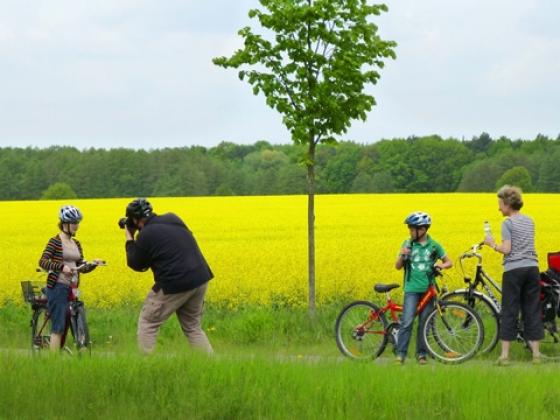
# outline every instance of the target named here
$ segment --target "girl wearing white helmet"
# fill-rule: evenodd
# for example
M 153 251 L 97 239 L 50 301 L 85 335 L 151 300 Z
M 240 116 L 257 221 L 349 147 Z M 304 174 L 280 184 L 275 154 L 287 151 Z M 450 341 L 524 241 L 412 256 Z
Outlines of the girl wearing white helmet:
M 71 286 L 71 280 L 76 268 L 84 263 L 83 251 L 79 242 L 74 237 L 83 218 L 82 214 L 76 206 L 66 205 L 59 210 L 59 221 L 58 225 L 60 232 L 49 240 L 39 261 L 39 266 L 48 272 L 46 292 L 48 300 L 48 308 L 51 315 L 51 325 L 50 348 L 53 352 L 59 350 L 61 346 L 62 337 L 65 331 L 66 314 Z M 96 267 L 92 265 L 91 271 Z
M 399 270 L 404 268 L 404 299 L 402 317 L 397 343 L 397 363 L 404 363 L 407 353 L 417 306 L 422 297 L 434 280 L 435 274 L 435 269 L 444 269 L 452 267 L 452 262 L 441 245 L 430 237 L 427 232 L 432 223 L 432 219 L 427 213 L 418 211 L 408 215 L 404 221 L 409 230 L 410 237 L 403 242 L 395 266 Z M 426 317 L 433 308 L 433 302 L 429 302 L 419 315 L 419 326 L 417 334 L 416 357 L 420 364 L 425 364 L 427 360 L 427 348 L 421 336 L 422 327 Z

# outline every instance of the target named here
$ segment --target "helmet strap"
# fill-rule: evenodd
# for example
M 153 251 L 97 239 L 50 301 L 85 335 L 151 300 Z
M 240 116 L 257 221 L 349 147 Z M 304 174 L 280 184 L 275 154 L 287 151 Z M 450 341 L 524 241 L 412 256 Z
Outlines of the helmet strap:
M 64 226 L 68 226 L 68 224 L 64 223 L 62 223 L 62 231 L 69 239 L 75 236 L 75 234 L 70 231 L 69 226 L 67 232 L 64 228 Z
M 419 242 L 422 238 L 419 234 L 419 230 L 420 226 L 414 226 L 413 229 L 413 234 L 412 241 L 415 242 Z M 427 236 L 427 234 L 428 228 L 424 226 L 425 230 L 423 237 Z

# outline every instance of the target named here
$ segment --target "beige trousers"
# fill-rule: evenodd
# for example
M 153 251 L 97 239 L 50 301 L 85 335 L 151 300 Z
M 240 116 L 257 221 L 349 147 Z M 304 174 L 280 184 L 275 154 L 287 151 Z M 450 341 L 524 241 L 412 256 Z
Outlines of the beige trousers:
M 209 283 L 207 282 L 195 289 L 175 294 L 166 294 L 160 289 L 157 293 L 151 290 L 145 300 L 139 318 L 137 335 L 139 348 L 146 353 L 151 353 L 154 349 L 159 329 L 164 322 L 175 312 L 182 329 L 189 342 L 192 347 L 200 349 L 210 354 L 214 352 L 205 333 L 201 328 L 201 321 L 203 312 L 204 298 Z

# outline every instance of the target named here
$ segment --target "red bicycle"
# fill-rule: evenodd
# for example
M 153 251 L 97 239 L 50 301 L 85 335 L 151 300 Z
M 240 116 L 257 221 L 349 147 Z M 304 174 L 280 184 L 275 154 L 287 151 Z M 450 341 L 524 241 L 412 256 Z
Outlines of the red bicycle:
M 71 353 L 71 350 L 65 344 L 68 330 L 70 330 L 76 347 L 79 352 L 84 350 L 91 351 L 91 343 L 85 311 L 84 303 L 79 298 L 79 286 L 78 273 L 91 270 L 92 266 L 103 266 L 107 264 L 103 261 L 96 261 L 85 263 L 75 269 L 71 283 L 71 289 L 68 300 L 69 301 L 66 320 L 65 330 L 62 336 L 61 347 Z M 48 310 L 48 301 L 46 295 L 42 292 L 45 285 L 45 281 L 22 281 L 21 284 L 24 300 L 31 305 L 32 310 L 31 329 L 31 342 L 32 350 L 37 351 L 44 349 L 48 349 L 50 345 L 50 329 L 48 326 L 50 319 L 50 314 Z M 44 273 L 43 269 L 37 268 L 38 272 Z
M 395 352 L 400 324 L 398 314 L 403 310 L 402 306 L 391 299 L 390 291 L 401 286 L 397 284 L 375 284 L 374 289 L 376 293 L 386 293 L 386 304 L 382 308 L 369 301 L 355 301 L 344 307 L 337 318 L 335 329 L 337 346 L 344 355 L 353 359 L 370 360 L 379 357 L 384 351 L 389 343 Z M 439 299 L 439 289 L 436 284 L 432 284 L 421 299 L 417 307 L 417 315 L 433 298 L 435 302 L 433 309 L 427 317 L 421 333 L 431 357 L 446 363 L 461 363 L 473 357 L 481 347 L 484 336 L 484 329 L 481 319 L 474 309 L 459 302 L 451 301 L 444 301 Z M 387 319 L 387 312 L 390 318 L 390 323 Z

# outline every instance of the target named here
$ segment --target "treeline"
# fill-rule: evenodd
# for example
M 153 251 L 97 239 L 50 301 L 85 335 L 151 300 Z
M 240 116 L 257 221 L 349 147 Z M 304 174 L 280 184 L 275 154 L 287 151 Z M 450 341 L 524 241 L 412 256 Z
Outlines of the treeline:
M 76 197 L 169 196 L 304 194 L 306 190 L 306 171 L 302 163 L 305 147 L 294 145 L 271 145 L 263 140 L 251 145 L 240 145 L 224 142 L 211 149 L 199 146 L 150 150 L 116 149 L 93 149 L 80 150 L 71 147 L 29 148 L 0 148 L 0 200 Z M 385 140 L 366 145 L 344 142 L 334 145 L 321 145 L 317 151 L 317 193 L 326 193 L 494 191 L 497 186 L 507 183 L 519 184 L 525 191 L 560 192 L 560 135 L 555 140 L 541 135 L 532 140 L 493 139 L 484 133 L 467 141 L 432 136 Z

